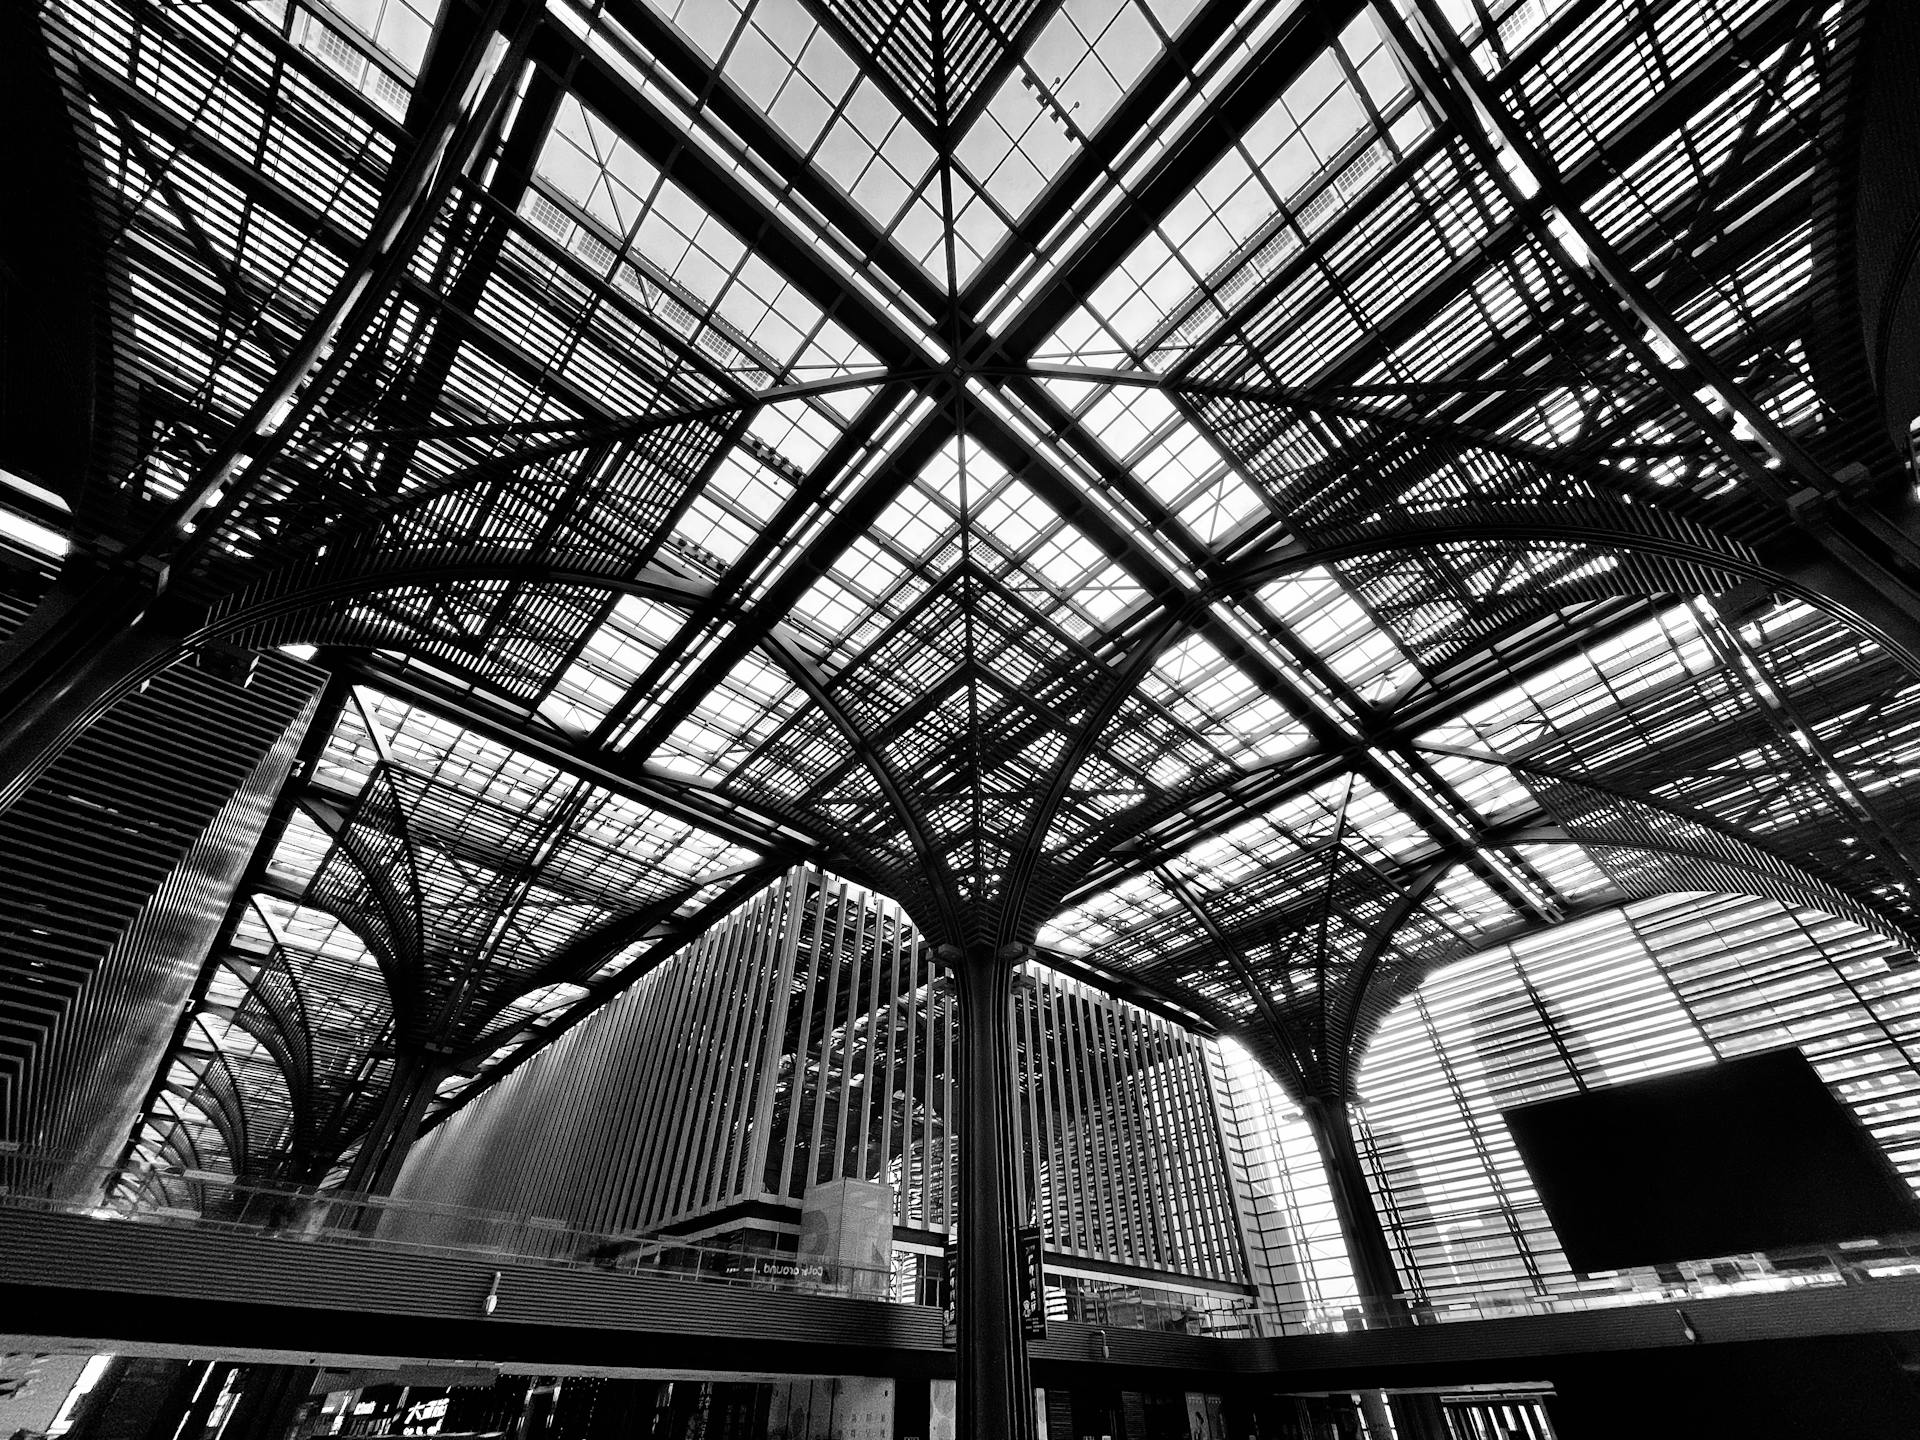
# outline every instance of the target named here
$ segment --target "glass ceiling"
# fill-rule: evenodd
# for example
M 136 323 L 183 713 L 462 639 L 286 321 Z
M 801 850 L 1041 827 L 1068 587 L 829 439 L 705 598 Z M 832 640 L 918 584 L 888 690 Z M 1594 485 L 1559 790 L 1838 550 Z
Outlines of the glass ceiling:
M 256 1002 L 252 976 L 319 963 L 315 926 L 345 927 L 389 993 L 378 1017 L 331 980 L 320 1009 L 466 1058 L 448 1100 L 602 995 L 643 941 L 697 930 L 761 867 L 808 854 L 902 900 L 926 930 L 962 942 L 1036 938 L 1236 1030 L 1297 1083 L 1337 1086 L 1380 1009 L 1440 959 L 1604 903 L 1713 878 L 1901 927 L 1914 907 L 1903 798 L 1915 772 L 1916 679 L 1900 657 L 1755 559 L 1795 526 L 1783 456 L 1858 488 L 1899 472 L 1847 366 L 1798 298 L 1826 272 L 1813 212 L 1832 179 L 1823 115 L 1848 72 L 1850 8 L 1652 0 L 937 0 L 893 8 L 826 0 L 658 0 L 443 9 L 429 0 L 55 0 L 119 225 L 112 255 L 129 297 L 116 345 L 138 442 L 120 497 L 64 496 L 97 529 L 166 537 L 176 587 L 250 644 L 302 644 L 353 685 L 235 946 L 233 1014 Z

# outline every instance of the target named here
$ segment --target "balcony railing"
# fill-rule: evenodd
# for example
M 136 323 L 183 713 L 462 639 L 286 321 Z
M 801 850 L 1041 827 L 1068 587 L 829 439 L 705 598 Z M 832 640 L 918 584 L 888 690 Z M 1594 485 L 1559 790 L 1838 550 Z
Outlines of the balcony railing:
M 0 1208 L 74 1214 L 127 1223 L 191 1227 L 198 1231 L 359 1245 L 397 1253 L 484 1256 L 549 1266 L 662 1276 L 719 1284 L 880 1300 L 891 1299 L 892 1276 L 889 1268 L 830 1263 L 798 1255 L 576 1228 L 564 1220 L 338 1191 L 245 1182 L 219 1172 L 158 1167 L 99 1167 L 78 1165 L 59 1157 L 16 1151 L 0 1153 Z
M 97 1167 L 23 1150 L 0 1151 L 0 1208 L 84 1215 L 115 1222 L 189 1227 L 206 1232 L 347 1244 L 403 1253 L 494 1257 L 521 1263 L 657 1276 L 750 1288 L 912 1303 L 915 1288 L 896 1270 L 831 1263 L 806 1256 L 744 1246 L 704 1244 L 667 1237 L 587 1231 L 559 1219 L 328 1190 L 246 1182 L 218 1172 L 150 1166 Z M 1882 1278 L 1920 1274 L 1920 1234 L 1806 1247 L 1697 1267 L 1678 1281 L 1636 1271 L 1609 1282 L 1568 1277 L 1563 1286 L 1398 1297 L 1383 1304 L 1341 1298 L 1325 1303 L 1256 1304 L 1251 1297 L 1196 1293 L 1130 1282 L 1049 1276 L 1048 1307 L 1052 1317 L 1104 1328 L 1176 1332 L 1221 1338 L 1279 1337 L 1585 1311 L 1801 1288 L 1871 1283 Z

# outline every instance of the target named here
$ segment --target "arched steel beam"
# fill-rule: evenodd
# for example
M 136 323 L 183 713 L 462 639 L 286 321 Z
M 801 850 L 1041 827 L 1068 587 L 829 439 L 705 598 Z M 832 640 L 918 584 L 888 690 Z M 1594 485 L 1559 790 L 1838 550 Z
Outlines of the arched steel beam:
M 366 804 L 366 798 L 377 784 L 383 786 L 399 832 L 397 836 L 407 860 L 407 901 L 412 923 L 408 937 L 416 953 L 415 960 L 424 955 L 426 939 L 426 905 L 419 869 L 419 856 L 422 846 L 415 834 L 414 820 L 393 778 L 395 771 L 392 753 L 385 734 L 360 692 L 356 688 L 350 692 L 353 705 L 375 751 L 377 763 L 358 796 L 341 835 L 350 833 Z
M 1199 898 L 1164 866 L 1157 866 L 1153 872 L 1163 886 L 1199 925 L 1212 947 L 1225 962 L 1254 1002 L 1275 1049 L 1276 1056 L 1286 1068 L 1286 1074 L 1275 1077 L 1295 1100 L 1303 1102 L 1316 1088 L 1306 1071 L 1296 1045 L 1274 1006 L 1264 986 L 1259 983 L 1248 960 L 1214 920 Z
M 242 977 L 246 989 L 238 1005 L 231 1007 L 230 1020 L 254 1038 L 274 1060 L 286 1089 L 297 1128 L 308 1119 L 305 1112 L 311 1096 L 313 1037 L 302 990 L 293 965 L 286 962 L 286 946 L 268 917 L 262 911 L 260 920 L 273 936 L 272 953 L 266 961 L 245 960 L 230 950 L 219 961 L 237 974 L 236 962 L 255 966 L 254 976 Z M 263 982 L 274 970 L 276 957 L 281 961 L 279 972 L 286 978 L 288 998 L 270 990 Z
M 1474 849 L 1500 849 L 1529 844 L 1572 844 L 1595 849 L 1614 848 L 1655 854 L 1714 873 L 1750 876 L 1760 882 L 1735 889 L 1779 901 L 1787 896 L 1862 924 L 1911 949 L 1920 943 L 1920 934 L 1911 918 L 1898 914 L 1873 895 L 1858 893 L 1850 884 L 1702 812 L 1629 792 L 1600 781 L 1448 746 L 1423 746 L 1421 750 L 1498 766 L 1554 784 L 1603 795 L 1610 801 L 1653 812 L 1707 832 L 1733 847 L 1733 853 L 1719 853 L 1652 836 L 1622 836 L 1575 822 L 1530 823 L 1488 832 Z M 1425 903 L 1444 876 L 1472 858 L 1464 846 L 1421 870 L 1375 927 L 1336 999 L 1328 1024 L 1329 1064 L 1340 1068 L 1331 1078 L 1346 1083 L 1345 1072 L 1367 1026 L 1372 983 L 1396 936 Z
M 505 1034 L 489 1040 L 485 1033 L 487 1024 L 522 996 L 552 984 L 574 983 L 589 976 L 621 950 L 647 937 L 650 931 L 669 920 L 700 891 L 719 882 L 741 881 L 755 876 L 768 883 L 787 867 L 784 859 L 763 860 L 693 881 L 628 914 L 616 915 L 571 940 L 510 989 L 498 993 L 490 1009 L 474 1023 L 475 1041 L 469 1052 L 452 1062 L 456 1070 L 489 1054 L 508 1038 Z
M 251 1147 L 245 1096 L 225 1051 L 219 1047 L 197 1016 L 196 1022 L 209 1047 L 203 1068 L 196 1073 L 195 1085 L 180 1095 L 180 1100 L 198 1110 L 214 1127 L 227 1147 L 230 1164 L 237 1175 L 251 1163 Z M 225 1086 L 213 1082 L 209 1077 L 217 1074 L 225 1077 Z
M 908 796 L 889 763 L 830 692 L 826 680 L 794 646 L 784 626 L 772 626 L 759 646 L 774 658 L 821 712 L 829 717 L 881 789 L 897 816 L 926 876 L 938 915 L 927 917 L 942 926 L 941 934 L 964 934 L 954 878 L 931 840 L 924 818 Z M 895 896 L 905 906 L 906 898 Z
M 536 557 L 497 548 L 427 552 L 385 558 L 369 566 L 321 559 L 309 581 L 285 589 L 275 576 L 221 605 L 203 626 L 186 636 L 186 648 L 225 638 L 253 644 L 329 641 L 335 638 L 312 629 L 315 608 L 393 590 L 440 584 L 506 579 L 521 583 L 592 589 L 636 595 L 682 609 L 692 609 L 710 597 L 712 588 L 652 567 L 623 575 L 602 561 Z M 930 877 L 942 875 L 945 866 L 930 841 L 923 822 L 888 763 L 832 695 L 827 683 L 783 626 L 775 625 L 756 644 L 828 718 L 880 787 Z M 957 923 L 951 886 L 935 885 L 943 923 Z M 831 848 L 830 837 L 816 837 L 816 841 Z
M 1768 888 L 1758 890 L 1730 887 L 1732 893 L 1750 893 L 1777 900 L 1790 893 L 1800 903 L 1840 915 L 1884 936 L 1906 949 L 1920 948 L 1920 930 L 1887 915 L 1880 908 L 1863 905 L 1846 890 L 1798 864 L 1791 864 L 1783 874 L 1766 861 L 1778 863 L 1773 855 L 1762 852 L 1762 858 L 1720 855 L 1657 837 L 1609 835 L 1599 831 L 1552 827 L 1515 832 L 1508 844 L 1575 844 L 1587 849 L 1631 850 L 1663 857 L 1685 864 L 1703 866 L 1712 871 L 1730 871 L 1755 877 Z
M 364 845 L 353 837 L 354 823 L 367 790 L 363 790 L 352 811 L 332 825 L 322 822 L 331 837 L 331 847 L 318 866 L 297 904 L 329 914 L 353 932 L 374 958 L 385 983 L 398 1027 L 402 1017 L 412 1018 L 413 1001 L 405 982 L 407 965 L 417 963 L 424 944 L 423 905 L 417 874 L 413 872 L 413 845 L 402 836 L 400 840 L 408 856 L 409 897 L 401 897 L 387 868 L 366 853 Z M 315 895 L 313 882 L 324 874 L 328 861 L 337 854 L 364 876 L 392 931 L 392 942 L 383 942 L 369 932 L 368 918 L 329 901 L 324 893 Z M 415 953 L 411 956 L 396 951 L 393 946 L 410 944 Z M 410 929 L 406 923 L 410 912 L 413 922 Z M 397 795 L 392 802 L 399 808 Z
M 1690 491 L 1660 489 L 1626 471 L 1602 471 L 1600 464 L 1611 453 L 1642 455 L 1649 450 L 1584 450 L 1538 445 L 1493 431 L 1430 418 L 1420 413 L 1382 409 L 1362 402 L 1369 386 L 1352 391 L 1311 389 L 1279 384 L 1247 384 L 1170 376 L 1151 371 L 1029 361 L 1022 365 L 985 365 L 972 372 L 984 378 L 1051 380 L 1124 388 L 1153 390 L 1175 397 L 1231 401 L 1281 408 L 1378 427 L 1397 435 L 1461 446 L 1522 463 L 1581 482 L 1603 481 L 1610 490 L 1635 492 L 1675 508 L 1697 509 Z M 1565 388 L 1565 380 L 1532 388 Z M 1668 454 L 1676 447 L 1660 446 L 1656 453 Z
M 997 943 L 1031 943 L 1038 926 L 1051 916 L 1029 914 L 1029 901 L 1046 840 L 1073 779 L 1089 758 L 1094 745 L 1127 698 L 1135 692 L 1150 667 L 1175 636 L 1192 625 L 1193 617 L 1183 613 L 1167 613 L 1135 640 L 1131 648 L 1109 670 L 1106 684 L 1054 766 L 1052 775 L 1030 815 L 1022 837 L 1013 850 L 1012 863 L 1002 894 Z
M 1468 760 L 1497 767 L 1550 784 L 1587 791 L 1641 811 L 1650 811 L 1707 832 L 1731 844 L 1751 850 L 1776 865 L 1801 873 L 1820 886 L 1831 887 L 1850 903 L 1875 916 L 1872 926 L 1907 945 L 1916 943 L 1908 931 L 1917 924 L 1916 917 L 1905 916 L 1870 894 L 1858 893 L 1844 877 L 1827 873 L 1824 868 L 1775 847 L 1771 842 L 1748 833 L 1694 807 L 1628 790 L 1601 777 L 1571 772 L 1521 759 L 1504 759 L 1463 747 L 1429 743 L 1416 746 L 1418 752 Z
M 1643 836 L 1610 836 L 1551 823 L 1512 828 L 1487 837 L 1486 845 L 1495 848 L 1529 845 L 1573 845 L 1592 850 L 1616 849 L 1651 855 L 1683 866 L 1668 885 L 1650 886 L 1616 885 L 1616 903 L 1684 889 L 1751 895 L 1786 905 L 1803 904 L 1871 929 L 1909 950 L 1920 944 L 1920 937 L 1903 923 L 1865 907 L 1823 875 L 1769 854 L 1779 868 Z M 1471 948 L 1420 959 L 1390 994 L 1373 986 L 1395 936 L 1419 909 L 1443 877 L 1468 859 L 1464 853 L 1434 862 L 1396 904 L 1370 938 L 1359 980 L 1344 998 L 1340 1049 L 1329 1046 L 1340 1086 L 1349 1086 L 1358 1060 L 1393 1001 L 1405 993 L 1405 980 L 1424 978 L 1435 966 L 1476 952 Z M 1534 925 L 1521 928 L 1535 933 L 1547 927 Z
M 1327 1028 L 1327 1083 L 1332 1099 L 1346 1099 L 1351 1037 L 1359 1006 L 1395 936 L 1425 904 L 1441 880 L 1454 869 L 1467 862 L 1465 851 L 1431 863 L 1421 870 L 1395 900 L 1368 937 L 1338 1000 Z
M 1435 550 L 1450 545 L 1487 541 L 1549 547 L 1581 546 L 1634 558 L 1652 567 L 1646 572 L 1667 589 L 1676 578 L 1714 577 L 1723 581 L 1757 580 L 1778 587 L 1795 587 L 1796 583 L 1769 566 L 1748 546 L 1688 520 L 1636 506 L 1600 501 L 1581 501 L 1562 504 L 1476 504 L 1404 515 L 1362 524 L 1333 528 L 1289 542 L 1229 567 L 1213 578 L 1212 592 L 1225 597 L 1240 594 L 1301 570 L 1383 552 Z

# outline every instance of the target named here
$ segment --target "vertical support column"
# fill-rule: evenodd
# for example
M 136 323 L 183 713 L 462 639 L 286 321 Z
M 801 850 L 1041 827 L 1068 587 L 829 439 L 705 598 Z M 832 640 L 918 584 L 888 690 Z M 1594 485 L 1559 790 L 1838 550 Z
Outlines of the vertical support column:
M 953 975 L 957 994 L 961 1087 L 959 1098 L 960 1156 L 959 1247 L 960 1273 L 956 1299 L 958 1434 L 1034 1440 L 1034 1409 L 1019 1308 L 1012 1154 L 1014 1136 L 1011 1004 L 1013 973 L 1024 954 L 1022 947 L 943 946 L 938 953 Z
M 1402 1325 L 1412 1323 L 1387 1235 L 1371 1197 L 1347 1108 L 1340 1099 L 1309 1096 L 1302 1106 L 1324 1163 L 1339 1224 L 1353 1262 L 1356 1281 L 1369 1325 Z M 1429 1395 L 1386 1395 L 1393 1430 L 1408 1440 L 1446 1440 L 1450 1432 L 1436 1399 Z M 1377 1396 L 1363 1401 L 1382 1429 Z
M 1350 1120 L 1343 1102 L 1333 1099 L 1309 1096 L 1302 1105 L 1324 1164 L 1337 1217 L 1353 1263 L 1356 1282 L 1370 1323 L 1400 1324 L 1406 1314 L 1399 1278 L 1386 1231 L 1372 1202 Z
M 403 1053 L 396 1061 L 386 1096 L 342 1186 L 348 1192 L 376 1197 L 390 1193 L 419 1130 L 424 1113 L 446 1071 L 444 1067 L 421 1055 Z M 371 1228 L 378 1215 L 372 1211 L 361 1217 L 361 1228 Z

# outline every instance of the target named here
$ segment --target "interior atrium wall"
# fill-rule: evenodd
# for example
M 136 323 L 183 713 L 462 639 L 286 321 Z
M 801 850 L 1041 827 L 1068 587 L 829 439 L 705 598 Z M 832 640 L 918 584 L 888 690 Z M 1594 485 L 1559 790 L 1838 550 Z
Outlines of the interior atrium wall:
M 816 869 L 800 867 L 421 1139 L 396 1185 L 396 1197 L 543 1216 L 598 1232 L 708 1231 L 740 1219 L 795 1219 L 808 1186 L 849 1178 L 892 1186 L 895 1224 L 939 1240 L 955 1223 L 954 1006 L 950 987 L 898 906 Z M 1223 1138 L 1200 1036 L 1041 967 L 1029 967 L 1015 985 L 1020 1182 L 1055 1254 L 1192 1276 L 1235 1287 L 1248 1284 Z
M 77 1166 L 58 1186 L 85 1191 L 96 1178 L 85 1167 L 117 1161 L 279 791 L 313 712 L 323 677 L 286 656 L 235 656 L 178 664 L 117 704 L 76 742 L 0 821 L 0 1113 L 0 1140 Z
M 1208 1047 L 1251 1269 L 1262 1303 L 1288 1312 L 1335 1319 L 1359 1302 L 1351 1262 L 1312 1130 L 1302 1110 L 1246 1050 L 1229 1039 Z
M 1503 1108 L 1769 1049 L 1796 1045 L 1864 1122 L 1910 1183 L 1920 1184 L 1920 973 L 1907 951 L 1849 922 L 1751 897 L 1687 893 L 1645 901 L 1475 956 L 1435 974 L 1385 1020 L 1360 1069 L 1357 1119 L 1377 1198 L 1399 1251 L 1403 1282 L 1428 1300 L 1659 1284 L 1653 1270 L 1580 1280 L 1568 1266 L 1499 1112 Z

